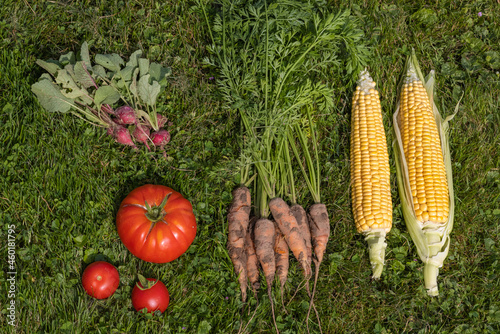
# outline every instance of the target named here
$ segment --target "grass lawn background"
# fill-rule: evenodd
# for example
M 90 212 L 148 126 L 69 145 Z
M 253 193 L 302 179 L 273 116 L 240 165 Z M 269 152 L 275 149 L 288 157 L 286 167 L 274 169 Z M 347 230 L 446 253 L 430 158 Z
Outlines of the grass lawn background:
M 5 0 L 0 8 L 0 201 L 1 247 L 0 298 L 1 304 L 0 333 L 233 333 L 249 321 L 248 333 L 270 333 L 274 328 L 265 289 L 261 289 L 255 318 L 242 310 L 237 279 L 226 250 L 227 234 L 226 212 L 231 199 L 238 153 L 235 141 L 240 134 L 237 116 L 224 109 L 215 84 L 217 76 L 201 65 L 209 40 L 204 20 L 190 1 L 29 1 Z M 394 213 L 394 226 L 387 240 L 386 266 L 380 281 L 373 281 L 365 241 L 355 230 L 349 197 L 349 158 L 350 102 L 354 87 L 331 77 L 336 87 L 336 109 L 320 118 L 323 200 L 327 205 L 332 227 L 326 257 L 320 271 L 316 303 L 324 333 L 499 333 L 500 325 L 500 3 L 496 1 L 357 1 L 328 1 L 331 11 L 349 7 L 359 18 L 372 51 L 369 67 L 380 92 L 388 141 L 392 143 L 392 116 L 396 99 L 396 85 L 411 47 L 415 48 L 423 71 L 436 70 L 438 105 L 444 117 L 450 114 L 463 95 L 458 113 L 451 123 L 450 141 L 454 179 L 456 211 L 450 253 L 438 277 L 440 297 L 429 299 L 423 286 L 422 265 L 402 219 L 395 178 L 394 154 L 390 148 Z M 58 58 L 62 54 L 78 50 L 83 41 L 89 41 L 91 54 L 117 52 L 125 58 L 140 47 L 150 59 L 172 68 L 173 75 L 166 93 L 159 98 L 168 105 L 166 115 L 171 122 L 172 141 L 167 146 L 168 159 L 142 150 L 135 152 L 114 142 L 102 129 L 91 126 L 73 116 L 45 112 L 31 92 L 31 86 L 44 71 L 34 63 L 36 59 Z M 192 202 L 198 222 L 198 235 L 187 253 L 169 264 L 148 264 L 131 255 L 118 239 L 114 220 L 120 202 L 133 188 L 148 183 L 165 184 L 177 190 Z M 138 273 L 161 279 L 171 292 L 171 305 L 161 317 L 150 317 L 134 312 L 129 297 Z M 116 265 L 122 281 L 115 295 L 99 302 L 86 295 L 79 280 L 86 265 L 101 258 Z M 280 333 L 304 333 L 308 299 L 303 289 L 283 311 L 277 283 L 273 294 Z M 16 225 L 16 327 L 7 324 L 7 225 Z M 296 261 L 291 259 L 291 271 L 285 289 L 285 301 L 290 299 L 302 277 Z M 299 202 L 306 206 L 313 203 L 303 182 L 298 182 Z M 318 331 L 314 315 L 310 323 L 311 332 Z M 250 309 L 254 310 L 257 300 L 250 298 Z

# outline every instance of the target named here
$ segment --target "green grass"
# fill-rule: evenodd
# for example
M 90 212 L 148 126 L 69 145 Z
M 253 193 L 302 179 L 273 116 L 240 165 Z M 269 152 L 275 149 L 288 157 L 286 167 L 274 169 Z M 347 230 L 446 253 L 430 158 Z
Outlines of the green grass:
M 263 288 L 259 293 L 259 306 L 253 297 L 243 315 L 236 276 L 226 250 L 227 232 L 226 212 L 230 202 L 238 150 L 235 142 L 240 134 L 238 119 L 224 108 L 210 72 L 201 65 L 209 38 L 203 18 L 184 1 L 5 1 L 0 10 L 0 180 L 1 267 L 0 278 L 0 333 L 233 333 L 250 321 L 247 333 L 273 333 L 270 305 Z M 395 1 L 330 1 L 331 11 L 348 6 L 361 20 L 373 54 L 369 66 L 380 91 L 386 129 L 391 127 L 397 84 L 411 46 L 415 49 L 424 73 L 436 70 L 438 104 L 443 115 L 449 115 L 463 95 L 458 114 L 451 123 L 451 146 L 454 178 L 456 213 L 450 253 L 439 275 L 439 298 L 427 298 L 423 285 L 422 266 L 402 219 L 395 178 L 394 154 L 390 150 L 394 206 L 394 227 L 389 235 L 385 269 L 380 281 L 372 281 L 365 241 L 354 229 L 349 196 L 349 144 L 351 87 L 336 81 L 336 109 L 321 118 L 322 198 L 329 210 L 332 230 L 325 260 L 321 267 L 316 302 L 324 333 L 500 333 L 500 37 L 500 8 L 496 1 Z M 90 41 L 91 54 L 116 52 L 124 56 L 141 47 L 149 58 L 172 68 L 174 77 L 164 97 L 173 138 L 167 148 L 168 159 L 144 151 L 134 152 L 113 142 L 102 129 L 94 128 L 71 115 L 50 114 L 43 110 L 29 89 L 42 72 L 34 60 L 53 58 L 78 48 L 84 40 Z M 179 191 L 193 203 L 198 223 L 198 236 L 187 253 L 169 264 L 148 264 L 132 256 L 119 241 L 114 220 L 120 202 L 133 188 L 146 183 L 165 184 Z M 171 304 L 164 315 L 153 318 L 134 312 L 129 297 L 138 273 L 160 278 L 171 292 Z M 118 267 L 122 284 L 111 298 L 100 302 L 86 295 L 79 280 L 86 264 L 103 258 Z M 308 298 L 302 289 L 283 311 L 276 283 L 273 296 L 280 333 L 304 333 Z M 17 284 L 15 329 L 7 324 L 7 225 L 15 224 Z M 302 278 L 297 262 L 292 259 L 290 276 L 285 288 L 285 301 L 289 300 Z M 303 183 L 299 182 L 299 200 L 306 206 L 313 203 Z M 311 332 L 317 332 L 316 319 L 311 317 Z

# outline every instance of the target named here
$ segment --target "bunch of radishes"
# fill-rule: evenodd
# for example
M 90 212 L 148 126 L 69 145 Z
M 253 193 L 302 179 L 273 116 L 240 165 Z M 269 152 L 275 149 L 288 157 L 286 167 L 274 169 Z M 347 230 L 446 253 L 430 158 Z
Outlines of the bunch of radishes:
M 111 119 L 113 123 L 106 132 L 113 137 L 118 143 L 131 146 L 135 149 L 137 148 L 136 143 L 143 143 L 149 151 L 150 149 L 149 143 L 163 150 L 165 146 L 170 140 L 170 134 L 167 130 L 163 128 L 167 123 L 167 119 L 164 115 L 157 114 L 157 124 L 159 129 L 155 131 L 152 125 L 147 120 L 144 124 L 139 121 L 135 111 L 131 106 L 121 106 L 112 112 L 113 116 Z
M 49 112 L 70 112 L 94 125 L 107 128 L 107 133 L 113 137 L 117 142 L 138 149 L 136 144 L 143 143 L 149 151 L 154 147 L 162 151 L 170 140 L 170 133 L 166 130 L 167 117 L 158 113 L 156 104 L 157 98 L 164 90 L 168 83 L 167 78 L 170 74 L 170 69 L 142 57 L 142 51 L 138 50 L 131 54 L 127 63 L 117 54 L 96 54 L 95 63 L 91 63 L 87 42 L 83 42 L 78 59 L 73 52 L 60 56 L 59 61 L 51 60 L 47 61 L 37 60 L 37 64 L 49 72 L 41 75 L 39 81 L 32 85 L 32 89 L 42 106 Z

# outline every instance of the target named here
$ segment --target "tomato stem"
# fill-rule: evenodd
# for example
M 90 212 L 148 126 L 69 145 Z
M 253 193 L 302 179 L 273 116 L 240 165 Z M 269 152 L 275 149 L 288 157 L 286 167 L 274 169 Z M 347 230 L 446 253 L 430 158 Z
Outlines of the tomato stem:
M 157 206 L 155 205 L 151 207 L 147 201 L 145 201 L 145 205 L 147 210 L 146 214 L 145 214 L 148 219 L 154 223 L 155 223 L 163 219 L 163 218 L 166 214 L 164 208 L 168 200 L 172 193 L 170 192 L 165 196 L 160 205 Z
M 136 284 L 139 289 L 145 291 L 143 290 L 147 290 L 153 287 L 158 281 L 158 279 L 151 281 L 147 279 L 142 275 L 141 274 L 137 274 L 139 280 Z

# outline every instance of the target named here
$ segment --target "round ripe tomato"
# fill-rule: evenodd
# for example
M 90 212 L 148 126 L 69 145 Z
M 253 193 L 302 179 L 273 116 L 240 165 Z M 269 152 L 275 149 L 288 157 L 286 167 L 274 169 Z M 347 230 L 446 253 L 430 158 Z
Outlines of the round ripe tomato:
M 87 266 L 82 275 L 82 284 L 87 294 L 97 299 L 104 299 L 110 297 L 116 290 L 119 285 L 119 274 L 116 268 L 110 263 L 103 261 L 98 261 Z
M 147 281 L 152 282 L 144 285 L 140 281 L 136 283 L 132 291 L 131 297 L 133 306 L 138 312 L 147 307 L 147 313 L 152 313 L 159 310 L 162 314 L 166 310 L 169 304 L 169 293 L 165 285 L 160 281 L 152 278 L 148 278 Z M 151 287 L 145 287 L 145 285 L 151 285 Z
M 185 252 L 192 243 L 196 235 L 197 226 L 191 203 L 179 193 L 166 186 L 149 184 L 134 189 L 122 202 L 118 211 L 116 221 L 118 234 L 122 242 L 131 253 L 142 260 L 155 263 L 165 263 L 176 259 Z

